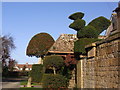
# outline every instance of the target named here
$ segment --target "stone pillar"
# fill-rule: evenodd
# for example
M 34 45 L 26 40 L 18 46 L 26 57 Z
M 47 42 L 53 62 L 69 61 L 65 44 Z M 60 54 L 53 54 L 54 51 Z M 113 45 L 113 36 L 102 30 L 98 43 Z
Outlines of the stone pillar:
M 43 64 L 43 60 L 40 56 L 38 59 L 38 64 Z

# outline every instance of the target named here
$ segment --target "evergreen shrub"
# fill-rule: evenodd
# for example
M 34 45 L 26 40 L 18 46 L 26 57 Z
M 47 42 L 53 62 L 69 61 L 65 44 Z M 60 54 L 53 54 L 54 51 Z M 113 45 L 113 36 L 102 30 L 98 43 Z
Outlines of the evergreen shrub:
M 86 54 L 85 47 L 85 46 L 89 44 L 100 40 L 101 39 L 93 38 L 82 38 L 80 39 L 75 42 L 74 43 L 74 52 L 77 54 Z
M 78 39 L 83 38 L 98 38 L 98 32 L 97 31 L 93 26 L 89 25 L 87 26 L 86 26 L 82 29 L 77 32 L 77 38 L 80 38 Z
M 69 16 L 69 19 L 73 20 L 82 19 L 84 17 L 84 13 L 80 12 L 77 12 Z
M 68 82 L 67 78 L 64 77 L 64 76 L 57 74 L 56 75 L 52 74 L 44 74 L 43 77 L 42 81 L 43 85 L 43 88 L 67 88 L 68 84 Z
M 43 70 L 43 65 L 39 64 L 34 64 L 33 66 L 32 64 L 32 69 L 30 73 L 30 75 L 32 78 L 32 82 L 40 83 L 41 82 L 44 71 Z
M 72 23 L 69 25 L 69 27 L 77 31 L 78 31 L 84 27 L 86 22 L 84 21 L 86 20 L 78 19 L 76 20 Z
M 98 30 L 98 35 L 102 32 L 107 29 L 111 22 L 109 22 L 111 21 L 106 18 L 102 16 L 101 16 L 97 18 L 96 18 L 89 23 L 88 25 L 90 25 L 94 27 Z
M 47 33 L 38 33 L 40 34 L 35 34 L 37 35 L 33 36 L 29 43 L 27 47 L 26 54 L 27 55 L 33 57 L 31 56 L 41 57 L 39 56 L 44 56 L 50 48 L 54 43 L 55 42 L 51 35 L 50 35 Z

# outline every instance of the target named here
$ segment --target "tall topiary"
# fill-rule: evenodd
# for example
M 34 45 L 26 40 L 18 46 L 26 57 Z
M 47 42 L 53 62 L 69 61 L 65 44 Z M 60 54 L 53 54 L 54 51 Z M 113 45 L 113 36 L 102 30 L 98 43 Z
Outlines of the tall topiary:
M 40 83 L 42 79 L 42 77 L 44 73 L 43 65 L 41 64 L 33 64 L 32 66 L 32 70 L 30 71 L 30 75 L 32 79 L 32 82 Z
M 55 74 L 56 74 L 56 70 L 61 68 L 64 64 L 64 61 L 62 57 L 60 56 L 54 55 L 50 55 L 52 56 L 46 56 L 43 61 L 43 63 L 46 68 L 50 68 L 53 69 L 54 73 Z
M 98 40 L 99 40 L 98 37 L 99 34 L 106 29 L 107 29 L 111 22 L 106 18 L 102 16 L 101 16 L 97 18 L 96 18 L 90 22 L 86 27 L 85 25 L 85 21 L 83 20 L 82 19 L 84 15 L 84 13 L 80 12 L 76 12 L 78 13 L 75 13 L 69 16 L 69 20 L 70 19 L 75 21 L 69 25 L 69 27 L 77 31 L 77 36 L 79 40 L 76 41 L 74 47 L 74 49 L 75 55 L 84 54 L 86 53 L 85 49 L 85 45 L 89 44 Z
M 54 41 L 54 40 L 51 35 L 50 35 L 47 33 L 38 33 L 40 34 L 35 34 L 37 35 L 33 36 L 29 43 L 27 47 L 26 54 L 26 55 L 31 56 L 36 56 L 37 57 L 44 56 L 52 45 L 53 45 Z
M 91 26 L 92 25 L 88 25 L 86 26 L 82 29 L 77 32 L 77 38 L 98 38 L 98 33 L 95 27 Z
M 102 16 L 101 16 L 97 18 L 96 18 L 89 23 L 88 25 L 90 25 L 96 28 L 96 29 L 98 33 L 98 35 L 102 32 L 107 29 L 111 22 L 109 22 L 111 21 L 106 18 Z

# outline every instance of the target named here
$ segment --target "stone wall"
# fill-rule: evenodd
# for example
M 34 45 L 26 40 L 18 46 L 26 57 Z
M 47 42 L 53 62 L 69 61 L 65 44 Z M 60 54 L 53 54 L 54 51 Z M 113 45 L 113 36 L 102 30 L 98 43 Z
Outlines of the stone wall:
M 79 61 L 77 65 L 77 87 L 80 88 L 117 88 L 119 87 L 120 89 L 120 33 L 119 33 L 117 34 L 116 34 L 107 38 L 106 39 L 95 43 L 87 46 L 86 49 L 89 50 L 87 56 Z

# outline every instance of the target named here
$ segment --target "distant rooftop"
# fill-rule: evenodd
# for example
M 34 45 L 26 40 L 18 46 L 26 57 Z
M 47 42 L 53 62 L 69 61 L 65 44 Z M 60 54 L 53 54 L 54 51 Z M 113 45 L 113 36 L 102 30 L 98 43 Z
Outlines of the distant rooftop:
M 74 41 L 78 40 L 77 39 L 77 35 L 75 34 L 61 34 L 60 36 L 49 50 L 48 52 L 55 53 L 73 53 L 74 52 L 74 48 L 73 50 L 74 46 Z

